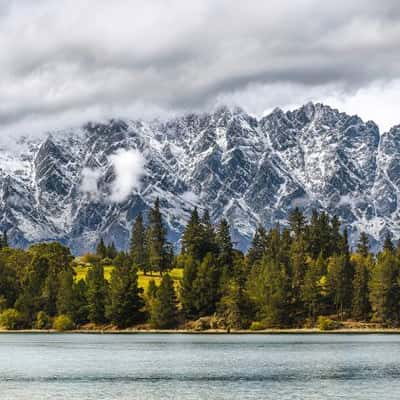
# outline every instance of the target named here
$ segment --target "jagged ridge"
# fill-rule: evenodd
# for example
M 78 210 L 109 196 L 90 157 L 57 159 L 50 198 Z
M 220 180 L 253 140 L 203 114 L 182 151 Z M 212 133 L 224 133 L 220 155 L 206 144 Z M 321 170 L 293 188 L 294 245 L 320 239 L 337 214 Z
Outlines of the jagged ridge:
M 256 225 L 263 224 L 268 227 L 276 223 L 286 224 L 289 211 L 295 206 L 301 206 L 307 214 L 314 208 L 338 215 L 349 229 L 353 242 L 361 229 L 367 231 L 376 243 L 389 229 L 397 239 L 400 235 L 398 198 L 400 181 L 400 125 L 381 136 L 375 123 L 342 113 L 325 105 L 310 103 L 294 111 L 284 112 L 278 109 L 258 120 L 238 108 L 219 107 L 214 113 L 191 114 L 165 121 L 146 122 L 113 120 L 106 124 L 90 123 L 79 129 L 53 133 L 45 139 L 22 139 L 10 150 L 0 149 L 0 228 L 7 229 L 13 245 L 25 246 L 34 241 L 56 239 L 69 244 L 77 254 L 92 249 L 101 234 L 107 240 L 115 240 L 118 247 L 126 249 L 131 224 L 136 214 L 148 208 L 156 197 L 160 197 L 172 240 L 176 243 L 192 206 L 208 207 L 214 220 L 226 216 L 233 227 L 234 240 L 241 249 L 246 248 Z M 107 157 L 120 148 L 134 148 L 141 151 L 146 161 L 146 171 L 140 191 L 134 191 L 124 203 L 111 203 L 107 198 L 110 183 L 114 178 L 114 173 Z M 84 167 L 97 168 L 101 171 L 98 197 L 93 198 L 79 191 Z

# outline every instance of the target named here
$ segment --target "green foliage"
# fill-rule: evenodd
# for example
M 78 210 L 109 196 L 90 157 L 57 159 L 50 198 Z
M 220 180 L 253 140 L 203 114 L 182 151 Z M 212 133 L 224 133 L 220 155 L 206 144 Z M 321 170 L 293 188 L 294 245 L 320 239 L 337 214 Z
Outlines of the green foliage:
M 51 328 L 51 318 L 43 311 L 39 311 L 37 314 L 35 324 L 35 328 L 38 329 L 47 329 Z
M 74 324 L 70 317 L 67 315 L 58 315 L 54 320 L 53 324 L 53 328 L 58 331 L 66 331 L 74 329 Z
M 104 323 L 106 321 L 105 314 L 105 309 L 107 300 L 108 290 L 108 284 L 104 277 L 104 267 L 98 264 L 90 268 L 87 274 L 86 278 L 86 282 L 87 314 L 88 320 L 93 323 L 100 324 Z
M 198 262 L 190 255 L 182 255 L 180 261 L 184 267 L 183 274 L 183 278 L 181 283 L 180 298 L 184 314 L 187 319 L 194 319 L 198 316 L 196 302 L 196 294 L 193 285 L 197 275 L 198 266 Z
M 373 316 L 374 321 L 386 324 L 390 326 L 398 326 L 400 322 L 400 310 L 399 306 L 400 302 L 400 262 L 397 256 L 388 248 L 379 255 L 375 266 L 372 271 L 372 274 L 369 286 L 370 292 L 370 300 L 372 308 Z
M 340 326 L 337 322 L 330 319 L 324 316 L 319 316 L 317 320 L 317 328 L 322 331 L 326 331 L 338 329 Z
M 144 302 L 142 297 L 143 289 L 138 287 L 138 279 L 136 267 L 132 267 L 131 260 L 127 255 L 120 253 L 115 260 L 115 267 L 111 274 L 110 287 L 110 302 L 107 311 L 108 316 L 112 323 L 121 328 L 126 328 L 142 321 L 143 319 L 143 310 Z
M 143 220 L 143 216 L 140 212 L 136 218 L 136 219 L 132 229 L 131 239 L 130 246 L 130 254 L 133 263 L 139 268 L 143 270 L 145 274 L 148 272 L 149 267 L 148 262 L 146 230 Z
M 74 294 L 73 289 L 74 283 L 73 278 L 73 274 L 72 270 L 64 270 L 59 275 L 59 288 L 57 294 L 57 313 L 62 314 L 68 315 L 72 320 L 74 313 Z
M 265 328 L 264 324 L 262 322 L 258 321 L 253 321 L 250 326 L 249 329 L 252 331 L 257 331 L 264 330 Z
M 369 253 L 368 236 L 362 233 L 354 253 L 350 253 L 347 232 L 341 228 L 339 218 L 313 211 L 309 223 L 299 209 L 294 209 L 289 218 L 289 227 L 282 228 L 278 224 L 267 232 L 262 226 L 257 228 L 250 248 L 246 256 L 233 247 L 228 221 L 224 219 L 214 228 L 207 210 L 200 218 L 197 209 L 193 210 L 182 237 L 182 253 L 174 257 L 157 199 L 148 216 L 148 227 L 144 223 L 143 215 L 138 215 L 133 226 L 129 255 L 117 251 L 112 241 L 108 246 L 100 239 L 96 255 L 86 255 L 74 261 L 69 249 L 58 243 L 39 243 L 26 250 L 9 248 L 0 234 L 0 310 L 8 326 L 25 327 L 48 327 L 56 315 L 66 317 L 76 327 L 88 322 L 99 324 L 111 323 L 122 328 L 141 323 L 148 315 L 154 327 L 174 327 L 179 321 L 179 309 L 189 325 L 191 320 L 201 321 L 196 326 L 215 319 L 213 326 L 232 328 L 257 327 L 257 322 L 264 328 L 315 326 L 318 317 L 335 315 L 334 319 L 353 318 L 360 321 L 373 320 L 385 326 L 400 326 L 400 245 L 395 248 L 389 234 L 385 239 L 382 250 L 376 257 Z M 179 277 L 165 274 L 172 269 L 172 275 L 179 271 Z M 146 296 L 141 288 L 147 286 Z M 143 276 L 149 272 L 153 276 Z
M 151 312 L 151 323 L 153 327 L 163 329 L 168 329 L 176 327 L 178 320 L 177 300 L 173 282 L 172 278 L 167 274 L 165 274 L 162 279 L 160 285 L 156 291 L 154 301 Z
M 373 260 L 371 255 L 368 255 L 368 251 L 366 252 L 364 247 L 358 247 L 358 252 L 352 256 L 352 262 L 355 267 L 355 269 L 353 284 L 352 317 L 357 320 L 364 321 L 368 319 L 371 311 L 371 307 L 369 299 L 369 286 L 370 276 L 373 269 Z
M 289 291 L 289 283 L 288 276 L 283 266 L 279 263 L 270 259 L 264 258 L 261 264 L 252 269 L 248 283 L 248 289 L 250 297 L 257 311 L 258 318 L 268 327 L 282 327 L 286 326 L 290 323 L 288 313 Z
M 196 277 L 193 282 L 192 290 L 194 295 L 194 305 L 197 315 L 200 316 L 211 315 L 216 311 L 216 307 L 219 297 L 219 283 L 220 271 L 212 254 L 208 253 L 198 267 Z
M 233 245 L 231 239 L 230 232 L 230 228 L 227 220 L 224 217 L 220 222 L 217 229 L 216 240 L 218 248 L 218 264 L 222 267 L 228 267 L 232 266 L 233 260 Z
M 2 327 L 9 330 L 13 330 L 21 328 L 23 325 L 23 317 L 21 313 L 17 310 L 12 308 L 8 308 L 10 309 L 6 309 L 0 313 L 0 327 Z
M 167 250 L 166 231 L 163 221 L 160 209 L 160 203 L 158 197 L 149 213 L 149 225 L 147 231 L 148 255 L 148 261 L 150 266 L 150 270 L 159 272 L 161 274 L 169 269 L 168 260 L 170 255 Z
M 248 327 L 249 321 L 249 302 L 246 296 L 245 290 L 237 279 L 233 278 L 224 284 L 221 298 L 218 304 L 218 316 L 222 318 L 226 327 L 239 329 Z
M 250 267 L 253 267 L 257 263 L 261 262 L 262 259 L 267 250 L 268 246 L 268 240 L 266 231 L 263 226 L 258 226 L 257 228 L 250 247 L 247 253 L 247 261 Z

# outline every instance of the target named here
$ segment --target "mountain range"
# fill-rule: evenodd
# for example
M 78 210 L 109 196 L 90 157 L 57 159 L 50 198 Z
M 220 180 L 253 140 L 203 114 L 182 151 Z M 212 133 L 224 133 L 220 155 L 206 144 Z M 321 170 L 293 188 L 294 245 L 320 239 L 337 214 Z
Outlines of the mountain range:
M 285 225 L 291 208 L 298 206 L 309 216 L 313 208 L 337 215 L 348 229 L 351 241 L 355 243 L 361 230 L 367 232 L 375 248 L 389 230 L 395 239 L 399 239 L 400 147 L 400 124 L 382 134 L 374 122 L 348 115 L 323 104 L 309 103 L 295 110 L 285 112 L 278 108 L 262 118 L 255 118 L 239 108 L 220 107 L 209 113 L 193 113 L 164 120 L 145 121 L 141 120 L 117 119 L 101 123 L 90 122 L 79 128 L 16 138 L 0 148 L 0 229 L 7 230 L 9 239 L 13 245 L 24 247 L 37 241 L 58 240 L 70 246 L 76 255 L 93 249 L 101 236 L 107 242 L 114 241 L 119 248 L 126 249 L 133 220 L 139 211 L 145 212 L 159 196 L 171 240 L 179 247 L 179 237 L 193 207 L 208 209 L 215 223 L 223 216 L 231 223 L 233 240 L 238 248 L 247 249 L 256 225 L 261 224 L 268 228 L 276 224 Z M 136 149 L 143 158 L 144 165 L 140 181 L 121 201 L 112 201 L 109 194 L 117 175 L 112 157 L 122 149 Z M 92 171 L 95 193 L 84 189 L 83 181 L 87 171 Z

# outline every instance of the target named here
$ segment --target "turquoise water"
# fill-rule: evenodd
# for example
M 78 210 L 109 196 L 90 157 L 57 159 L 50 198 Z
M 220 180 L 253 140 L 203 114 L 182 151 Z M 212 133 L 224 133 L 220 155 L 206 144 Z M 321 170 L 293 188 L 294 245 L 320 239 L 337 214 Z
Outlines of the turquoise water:
M 147 334 L 127 335 L 40 334 L 0 334 L 0 399 L 81 399 L 174 399 L 178 400 L 215 399 L 272 399 L 276 400 L 297 399 L 364 399 L 400 399 L 400 336 L 396 335 L 158 335 Z

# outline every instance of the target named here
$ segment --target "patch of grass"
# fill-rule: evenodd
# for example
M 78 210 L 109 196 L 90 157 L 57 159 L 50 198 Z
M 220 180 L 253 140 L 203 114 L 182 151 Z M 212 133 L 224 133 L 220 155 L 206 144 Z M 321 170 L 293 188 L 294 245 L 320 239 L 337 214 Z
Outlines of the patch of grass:
M 139 271 L 138 276 L 138 283 L 139 287 L 142 287 L 145 291 L 148 286 L 150 281 L 153 279 L 158 286 L 161 280 L 160 275 L 155 273 L 144 275 L 143 271 Z M 74 267 L 74 269 L 76 274 L 74 279 L 77 281 L 81 279 L 85 279 L 87 272 L 90 267 L 86 265 L 78 265 Z M 183 274 L 183 269 L 174 268 L 169 273 L 175 283 L 176 288 L 179 284 L 179 282 L 182 278 Z M 111 272 L 115 266 L 109 265 L 104 267 L 104 275 L 105 279 L 109 281 L 111 276 Z

